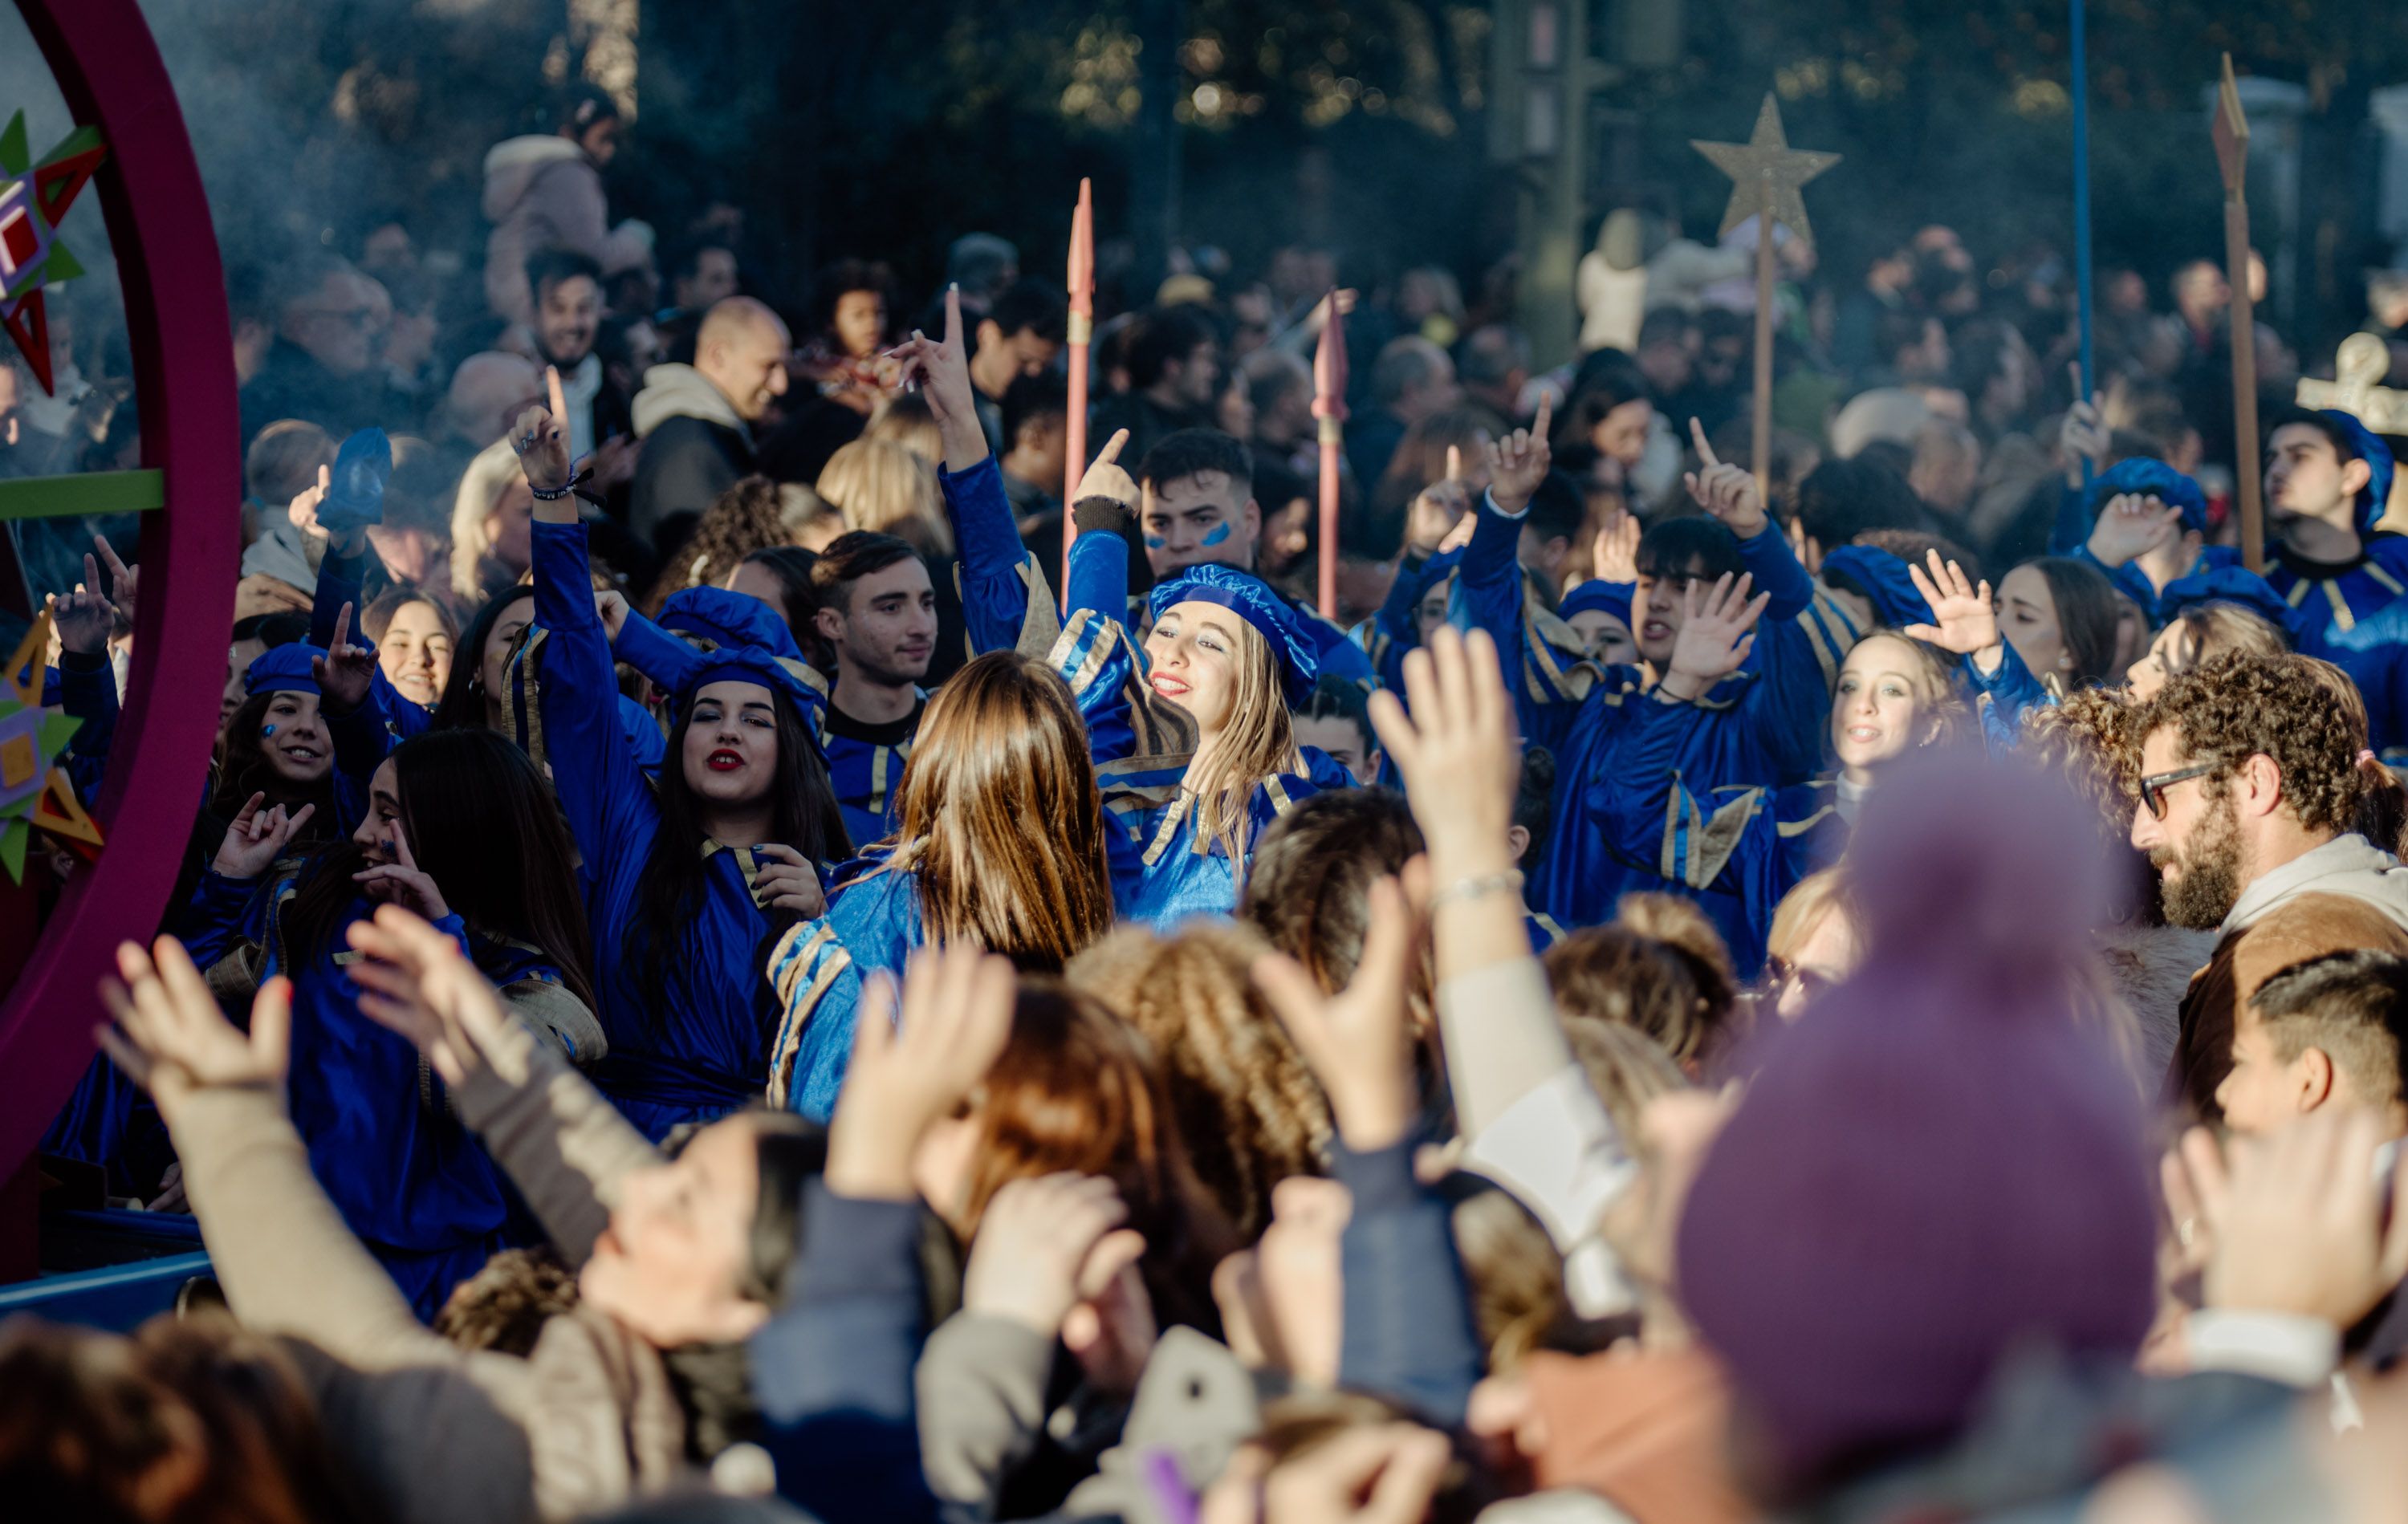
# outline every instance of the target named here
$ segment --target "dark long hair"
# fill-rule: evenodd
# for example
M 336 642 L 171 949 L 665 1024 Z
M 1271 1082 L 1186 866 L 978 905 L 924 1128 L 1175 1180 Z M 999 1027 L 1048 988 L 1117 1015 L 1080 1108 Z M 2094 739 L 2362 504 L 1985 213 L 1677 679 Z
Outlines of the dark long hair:
M 450 676 L 432 719 L 433 729 L 485 728 L 487 724 L 482 680 L 484 648 L 502 613 L 519 601 L 534 597 L 533 586 L 523 584 L 506 589 L 491 597 L 479 608 L 455 651 Z
M 818 603 L 812 570 L 818 557 L 810 550 L 798 546 L 775 545 L 753 550 L 740 563 L 765 566 L 779 581 L 783 596 L 776 606 L 798 643 L 809 652 L 816 635 L 813 620 Z
M 637 887 L 638 913 L 621 955 L 643 1004 L 642 1018 L 654 1033 L 666 1029 L 670 966 L 681 959 L 708 875 L 701 805 L 684 775 L 684 746 L 695 705 L 689 696 L 668 735 L 656 793 L 662 819 Z M 800 712 L 783 690 L 771 689 L 779 752 L 771 785 L 773 810 L 772 841 L 791 847 L 813 862 L 843 861 L 852 854 L 852 845 L 826 769 Z M 765 977 L 754 978 L 766 1041 L 774 1017 L 772 993 Z M 767 936 L 773 940 L 793 923 L 791 914 L 765 910 L 772 921 Z M 766 966 L 767 941 L 752 961 L 754 976 Z
M 2078 686 L 2113 679 L 2118 613 L 2113 583 L 2091 564 L 2069 558 L 2042 556 L 2028 563 L 2039 572 L 2049 588 L 2063 642 L 2073 659 L 2072 684 Z
M 307 803 L 318 806 L 301 839 L 317 838 L 337 829 L 333 768 L 314 785 L 295 786 L 276 771 L 261 742 L 266 713 L 279 693 L 277 690 L 248 696 L 227 723 L 223 762 L 208 805 L 212 813 L 231 823 L 254 792 L 265 792 L 269 806 L 282 805 L 294 811 Z
M 402 828 L 418 866 L 434 879 L 450 907 L 479 935 L 533 945 L 559 971 L 564 986 L 590 1009 L 599 1009 L 592 976 L 593 948 L 567 829 L 543 779 L 526 755 L 506 738 L 486 729 L 429 732 L 402 744 L 392 753 Z M 289 967 L 300 966 L 322 950 L 358 891 L 351 878 L 366 860 L 360 848 L 347 839 L 329 847 L 311 864 L 282 917 Z

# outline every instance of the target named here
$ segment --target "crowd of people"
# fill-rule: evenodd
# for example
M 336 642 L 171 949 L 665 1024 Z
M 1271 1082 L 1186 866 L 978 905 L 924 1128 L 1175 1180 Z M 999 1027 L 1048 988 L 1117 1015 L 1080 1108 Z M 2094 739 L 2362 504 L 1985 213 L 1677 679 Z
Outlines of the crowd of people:
M 135 1333 L 0 1323 L 0 1488 L 30 1517 L 105 1520 L 1014 1519 L 1399 1524 L 1422 1518 L 2370 1520 L 2407 1517 L 2408 1349 L 2408 539 L 2383 527 L 2400 488 L 2390 445 L 2345 411 L 2266 409 L 2264 575 L 2239 550 L 2227 320 L 2214 266 L 2185 266 L 2165 316 L 2120 272 L 2103 287 L 2097 391 L 2064 382 L 2074 316 L 2044 279 L 1999 279 L 1945 228 L 1920 230 L 1846 289 L 1784 244 L 1769 476 L 1749 472 L 1747 230 L 1712 249 L 1619 211 L 1582 269 L 1581 357 L 1537 368 L 1504 281 L 1426 269 L 1345 290 L 1328 250 L 1285 248 L 1255 279 L 1206 250 L 1094 329 L 1090 460 L 1068 458 L 1067 295 L 994 235 L 967 234 L 916 307 L 881 263 L 842 261 L 792 310 L 763 301 L 724 207 L 666 246 L 609 212 L 616 111 L 592 91 L 486 161 L 487 249 L 452 286 L 398 221 L 235 292 L 248 498 L 220 738 L 187 843 L 181 875 L 154 942 L 121 948 L 93 1064 L 43 1145 L 128 1204 L 197 1218 L 212 1276 Z M 121 523 L 10 525 L 53 626 L 53 698 L 83 721 L 67 764 L 88 800 L 107 774 L 141 569 Z M 0 370 L 0 475 L 117 463 L 135 440 L 122 333 L 54 322 L 64 403 Z M 1357 357 L 1335 546 L 1320 543 L 1312 345 L 1335 317 Z M 2257 350 L 2279 392 L 2297 369 L 2270 333 Z M 30 873 L 52 893 L 77 864 L 37 852 Z

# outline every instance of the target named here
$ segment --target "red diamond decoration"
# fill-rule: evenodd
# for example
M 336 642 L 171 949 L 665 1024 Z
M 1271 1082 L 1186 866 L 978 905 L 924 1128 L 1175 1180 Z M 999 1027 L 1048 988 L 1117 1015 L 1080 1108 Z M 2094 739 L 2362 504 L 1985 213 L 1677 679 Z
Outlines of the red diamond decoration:
M 33 175 L 35 192 L 44 217 L 54 228 L 62 221 L 68 207 L 104 162 L 107 149 L 97 147 L 35 168 Z
M 0 306 L 0 325 L 17 346 L 47 394 L 53 391 L 51 351 L 48 332 L 44 291 L 36 288 L 9 306 Z

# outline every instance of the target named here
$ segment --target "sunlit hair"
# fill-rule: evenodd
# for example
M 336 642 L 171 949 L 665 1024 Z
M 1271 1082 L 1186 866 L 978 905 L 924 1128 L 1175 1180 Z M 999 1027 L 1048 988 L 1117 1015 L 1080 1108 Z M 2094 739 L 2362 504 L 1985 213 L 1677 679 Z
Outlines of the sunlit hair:
M 1095 994 L 1135 1026 L 1165 1058 L 1166 1078 L 1177 1123 L 1198 1176 L 1216 1198 L 1240 1240 L 1252 1243 L 1269 1222 L 1271 1189 L 1284 1177 L 1321 1173 L 1333 1130 L 1327 1102 L 1284 1029 L 1265 1004 L 1249 973 L 1254 961 L 1272 950 L 1261 934 L 1240 924 L 1197 919 L 1168 939 L 1142 927 L 1124 928 L 1079 957 L 1068 973 L 1072 988 Z
M 1511 1374 L 1570 1319 L 1562 1257 L 1544 1229 L 1522 1204 L 1501 1188 L 1467 1189 L 1452 1205 L 1450 1226 L 1469 1294 L 1474 1321 L 1492 1374 Z M 1457 1176 L 1457 1182 L 1469 1187 L 1472 1176 Z
M 1642 1122 L 1645 1106 L 1659 1096 L 1693 1088 L 1688 1077 L 1662 1047 L 1633 1027 L 1617 1021 L 1593 1019 L 1566 1013 L 1562 1024 L 1573 1052 L 1619 1135 L 1627 1139 L 1643 1138 Z
M 1712 927 L 1693 904 L 1669 896 L 1633 894 L 1623 901 L 1613 924 L 1577 930 L 1545 951 L 1541 960 L 1558 1007 L 1566 1016 L 1626 1025 L 1656 1042 L 1670 1057 L 1694 1068 L 1721 1033 L 1733 1010 L 1738 983 L 1728 955 Z
M 1830 914 L 1838 913 L 1855 929 L 1861 944 L 1862 920 L 1842 869 L 1835 866 L 1811 874 L 1799 881 L 1778 903 L 1768 935 L 1769 958 L 1783 963 L 1791 961 Z
M 1264 933 L 1277 949 L 1297 960 L 1325 992 L 1335 994 L 1352 982 L 1369 927 L 1369 891 L 1373 879 L 1400 874 L 1408 861 L 1424 850 L 1424 838 L 1402 794 L 1384 787 L 1322 790 L 1296 805 L 1267 827 L 1257 842 L 1238 914 Z M 1416 948 L 1407 993 L 1418 1026 L 1428 1025 L 1432 983 L 1426 938 Z
M 1889 631 L 1875 631 L 1851 648 L 1850 655 L 1876 640 L 1904 649 L 1906 669 L 1915 701 L 1915 746 L 1955 746 L 1975 734 L 1974 712 L 1958 679 L 1958 660 L 1928 644 Z M 1830 724 L 1834 734 L 1843 722 L 1840 705 L 1834 702 Z
M 925 554 L 941 557 L 953 554 L 953 538 L 941 499 L 934 466 L 912 449 L 893 440 L 862 438 L 844 445 L 831 456 L 815 484 L 818 494 L 841 513 L 846 529 L 881 532 L 903 538 Z
M 864 441 L 899 444 L 932 467 L 943 462 L 943 435 L 924 395 L 907 392 L 890 395 L 882 402 L 859 437 Z
M 1111 929 L 1113 918 L 1102 812 L 1084 727 L 1067 685 L 1041 662 L 1009 652 L 992 652 L 967 662 L 927 703 L 902 780 L 895 865 L 916 873 L 924 931 L 931 942 L 972 941 L 1028 970 L 1054 971 Z
M 1172 1113 L 1158 1055 L 1140 1032 L 1094 998 L 1050 978 L 1022 980 L 1010 1041 L 984 1080 L 972 1121 L 977 1132 L 961 1226 L 970 1237 L 996 1192 L 1011 1181 L 1067 1172 L 1110 1179 L 1127 1211 L 1126 1224 L 1146 1240 L 1140 1269 L 1159 1320 L 1217 1331 L 1209 1287 L 1212 1268 L 1233 1245 L 1229 1228 L 1193 1172 Z
M 1229 706 L 1219 732 L 1203 741 L 1186 774 L 1185 786 L 1195 797 L 1197 833 L 1222 845 L 1241 882 L 1244 876 L 1252 795 L 1255 788 L 1273 775 L 1299 771 L 1302 764 L 1281 680 L 1278 661 L 1265 636 L 1242 620 L 1230 620 L 1236 641 Z
M 2146 926 L 2162 925 L 2157 873 L 2145 854 L 2132 848 L 2128 838 L 2138 796 L 2140 736 L 2134 730 L 2136 709 L 2120 690 L 2083 689 L 2067 695 L 2061 703 L 2035 707 L 2025 715 L 2019 752 L 2026 761 L 2063 777 L 2097 819 L 2102 861 L 2123 866 L 2125 881 L 2112 894 L 2116 920 Z
M 494 542 L 487 522 L 497 512 L 509 491 L 525 476 L 508 437 L 483 448 L 469 463 L 458 487 L 452 517 L 452 584 L 453 592 L 470 605 L 516 580 L 516 570 L 501 567 L 490 555 Z
M 2218 656 L 2236 653 L 2258 657 L 2277 657 L 2291 648 L 2282 632 L 2266 619 L 2239 604 L 2212 601 L 2188 607 L 2168 621 L 2168 629 L 2179 632 L 2165 652 L 2163 663 L 2168 678 L 2191 670 Z

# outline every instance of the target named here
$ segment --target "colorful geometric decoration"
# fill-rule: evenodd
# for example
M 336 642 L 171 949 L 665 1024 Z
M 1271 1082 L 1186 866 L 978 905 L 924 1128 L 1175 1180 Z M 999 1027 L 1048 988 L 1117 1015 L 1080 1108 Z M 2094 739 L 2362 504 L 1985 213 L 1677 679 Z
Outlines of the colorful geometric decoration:
M 83 274 L 83 266 L 56 236 L 56 229 L 75 199 L 105 160 L 108 154 L 97 127 L 79 127 L 37 162 L 30 160 L 23 114 L 20 110 L 0 134 L 0 325 L 22 354 L 46 392 L 53 391 L 44 287 Z
M 90 861 L 103 845 L 102 833 L 83 808 L 64 770 L 54 763 L 81 721 L 40 705 L 51 618 L 47 609 L 36 618 L 10 659 L 0 690 L 0 865 L 19 883 L 32 833 L 38 830 Z

